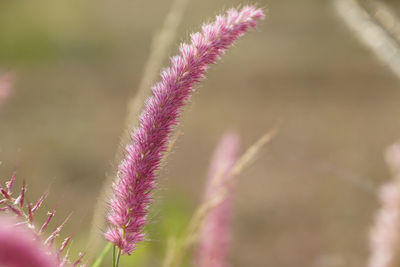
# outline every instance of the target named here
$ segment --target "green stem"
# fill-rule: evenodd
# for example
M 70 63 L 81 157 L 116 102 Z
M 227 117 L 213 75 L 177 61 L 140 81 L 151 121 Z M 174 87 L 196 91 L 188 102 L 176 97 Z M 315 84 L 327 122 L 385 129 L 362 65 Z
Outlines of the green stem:
M 100 266 L 104 259 L 106 255 L 109 251 L 113 245 L 113 244 L 108 242 L 106 246 L 104 248 L 101 253 L 96 260 L 92 266 L 93 267 L 100 267 Z
M 116 263 L 115 250 L 116 248 L 114 244 L 113 249 L 113 267 L 116 267 Z
M 119 263 L 121 254 L 121 250 L 122 249 L 118 248 L 118 255 L 117 256 L 116 267 L 119 267 Z

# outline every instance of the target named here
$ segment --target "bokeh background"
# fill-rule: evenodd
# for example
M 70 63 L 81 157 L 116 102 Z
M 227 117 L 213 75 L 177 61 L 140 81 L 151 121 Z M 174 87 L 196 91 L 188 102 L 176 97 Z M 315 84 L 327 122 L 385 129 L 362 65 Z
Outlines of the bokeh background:
M 268 9 L 268 17 L 257 29 L 240 40 L 208 74 L 208 79 L 201 83 L 184 115 L 180 126 L 181 134 L 160 175 L 160 188 L 156 193 L 148 232 L 150 241 L 144 243 L 130 259 L 124 259 L 123 266 L 160 266 L 168 236 L 172 234 L 179 235 L 201 199 L 210 156 L 220 136 L 228 129 L 235 129 L 241 134 L 243 150 L 280 122 L 279 134 L 261 152 L 252 166 L 244 171 L 239 178 L 235 199 L 234 240 L 230 260 L 233 266 L 326 267 L 351 267 L 364 265 L 368 255 L 368 235 L 378 203 L 375 191 L 390 175 L 383 159 L 384 149 L 400 137 L 400 81 L 364 47 L 336 14 L 331 1 L 309 0 L 257 0 L 258 5 Z M 73 216 L 62 234 L 75 233 L 73 251 L 88 249 L 87 241 L 93 209 L 97 202 L 106 200 L 99 197 L 103 180 L 114 172 L 114 157 L 124 125 L 127 100 L 135 94 L 148 56 L 152 37 L 161 26 L 172 1 L 141 0 L 87 1 L 73 0 L 1 0 L 0 5 L 0 66 L 3 71 L 13 71 L 16 77 L 12 97 L 0 107 L 0 180 L 4 183 L 16 168 L 20 182 L 25 177 L 29 185 L 29 201 L 35 201 L 49 186 L 51 192 L 41 216 L 58 204 L 56 222 L 60 222 L 72 211 Z M 190 0 L 177 35 L 176 43 L 186 40 L 188 33 L 199 30 L 200 24 L 227 8 L 244 3 L 236 0 Z M 399 1 L 384 1 L 400 14 Z M 168 55 L 176 54 L 176 44 Z

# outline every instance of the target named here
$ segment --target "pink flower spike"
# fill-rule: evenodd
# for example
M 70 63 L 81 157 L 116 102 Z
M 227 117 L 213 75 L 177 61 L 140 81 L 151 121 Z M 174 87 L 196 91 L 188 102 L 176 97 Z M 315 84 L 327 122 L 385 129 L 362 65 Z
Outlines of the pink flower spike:
M 68 245 L 72 238 L 72 236 L 67 236 L 69 237 L 65 238 L 58 252 L 58 256 L 63 252 Z
M 197 267 L 224 267 L 228 266 L 227 262 L 228 250 L 231 239 L 231 230 L 232 198 L 231 200 L 233 182 L 232 169 L 238 157 L 239 147 L 239 135 L 230 133 L 223 136 L 216 150 L 211 163 L 204 198 L 205 202 L 222 194 L 223 198 L 222 202 L 212 209 L 203 222 L 199 237 L 199 242 L 195 256 Z
M 89 257 L 84 264 L 81 264 L 80 267 L 84 267 L 88 266 L 89 262 L 91 261 L 91 257 Z
M 53 244 L 54 240 L 59 234 L 66 223 L 69 219 L 71 217 L 72 213 L 70 214 L 69 214 L 62 224 L 58 227 L 56 229 L 47 239 L 44 243 L 44 245 L 48 245 L 51 246 Z
M 0 191 L 6 199 L 11 200 L 11 196 L 10 195 L 4 188 L 0 187 Z
M 31 211 L 33 215 L 37 209 L 40 208 L 40 207 L 45 199 L 47 198 L 48 194 L 48 189 L 39 199 L 33 207 Z
M 81 263 L 83 258 L 86 254 L 87 253 L 79 253 L 79 255 L 78 259 L 74 262 L 72 266 L 76 266 L 80 263 Z M 86 264 L 85 265 L 86 267 Z
M 42 226 L 39 232 L 39 236 L 40 235 L 44 232 L 51 220 L 54 216 L 56 211 L 56 209 L 52 209 L 54 210 L 52 212 L 47 215 L 49 215 L 48 217 Z
M 13 212 L 19 217 L 23 217 L 23 215 L 20 210 L 17 209 L 10 205 L 7 205 L 8 210 L 12 211 Z
M 63 259 L 60 263 L 58 267 L 62 267 L 67 266 L 68 263 L 70 263 L 68 259 L 69 255 L 69 248 L 68 248 L 65 255 L 64 255 Z
M 202 33 L 191 34 L 191 43 L 180 45 L 180 55 L 171 58 L 171 66 L 161 72 L 161 81 L 152 87 L 153 96 L 148 99 L 139 119 L 139 127 L 132 132 L 132 142 L 125 148 L 125 157 L 119 166 L 117 176 L 113 186 L 113 195 L 109 203 L 110 210 L 107 216 L 109 226 L 105 234 L 106 239 L 121 249 L 123 254 L 128 254 L 134 251 L 137 243 L 144 240 L 143 227 L 147 221 L 147 213 L 152 197 L 152 192 L 156 184 L 156 172 L 160 166 L 161 160 L 165 152 L 173 130 L 177 124 L 183 107 L 189 100 L 196 83 L 203 79 L 209 65 L 215 63 L 219 58 L 236 40 L 250 29 L 255 27 L 258 20 L 264 17 L 263 11 L 252 6 L 245 6 L 240 11 L 231 10 L 224 16 L 218 16 L 215 22 L 202 27 Z
M 35 239 L 33 232 L 28 228 L 21 226 L 15 226 L 15 222 L 9 218 L 4 217 L 0 217 L 0 266 L 25 267 L 56 267 L 57 265 L 56 260 L 51 252 L 42 246 L 39 241 Z
M 30 224 L 32 224 L 34 219 L 34 215 L 32 211 L 32 205 L 30 202 L 28 205 L 28 220 Z
M 24 201 L 26 190 L 26 182 L 27 181 L 23 180 L 23 184 L 20 196 L 16 199 L 16 203 L 19 204 L 20 208 L 22 208 L 24 203 Z
M 13 187 L 15 182 L 16 176 L 16 171 L 14 171 L 11 178 L 9 182 L 6 183 L 8 194 L 11 195 Z

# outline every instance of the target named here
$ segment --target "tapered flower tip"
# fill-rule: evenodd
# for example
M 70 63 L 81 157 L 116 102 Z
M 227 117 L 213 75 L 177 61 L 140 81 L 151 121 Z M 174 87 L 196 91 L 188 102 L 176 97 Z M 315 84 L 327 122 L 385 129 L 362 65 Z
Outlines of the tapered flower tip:
M 8 217 L 0 217 L 0 266 L 13 267 L 57 267 L 57 262 L 53 253 L 47 249 L 38 241 L 33 232 L 24 225 L 16 225 L 16 221 Z
M 240 12 L 234 9 L 229 10 L 228 13 L 228 18 L 231 17 L 242 18 L 240 17 L 247 18 L 249 22 L 250 21 L 255 22 L 255 23 L 251 25 L 254 27 L 256 26 L 256 20 L 264 19 L 265 18 L 265 14 L 263 10 L 260 8 L 255 7 L 257 6 L 246 5 L 248 6 L 244 6 L 240 11 Z

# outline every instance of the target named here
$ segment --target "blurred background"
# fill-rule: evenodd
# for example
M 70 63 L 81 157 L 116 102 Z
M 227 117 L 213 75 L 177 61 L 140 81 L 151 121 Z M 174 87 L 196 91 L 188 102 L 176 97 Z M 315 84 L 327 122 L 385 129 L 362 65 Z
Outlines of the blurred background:
M 156 193 L 148 232 L 150 241 L 144 243 L 122 266 L 160 266 L 168 236 L 178 235 L 201 200 L 210 157 L 219 138 L 227 129 L 235 129 L 241 134 L 243 150 L 280 122 L 279 134 L 261 152 L 252 166 L 245 170 L 239 178 L 235 199 L 234 240 L 230 259 L 232 266 L 327 267 L 346 267 L 363 266 L 369 253 L 368 236 L 378 204 L 376 189 L 391 176 L 383 158 L 385 148 L 400 138 L 400 86 L 398 78 L 363 45 L 336 14 L 332 1 L 308 0 L 258 0 L 250 1 L 268 9 L 268 18 L 254 31 L 239 41 L 208 74 L 208 78 L 198 88 L 181 121 L 181 134 L 165 166 L 160 173 L 160 188 Z M 6 182 L 15 168 L 20 183 L 25 177 L 29 186 L 28 199 L 33 202 L 50 186 L 50 195 L 39 217 L 58 204 L 56 222 L 60 222 L 72 211 L 73 215 L 62 236 L 74 233 L 73 251 L 86 251 L 88 235 L 95 204 L 106 200 L 99 197 L 105 176 L 114 174 L 114 157 L 124 125 L 128 98 L 135 96 L 149 53 L 152 37 L 161 27 L 172 1 L 138 0 L 93 1 L 67 0 L 0 0 L 0 67 L 2 72 L 13 72 L 15 79 L 11 97 L 0 106 L 0 182 Z M 250 2 L 231 0 L 189 0 L 175 43 L 168 56 L 175 55 L 178 42 L 186 40 L 190 32 L 199 30 L 201 24 L 227 8 Z M 400 13 L 400 3 L 386 0 L 393 11 Z

